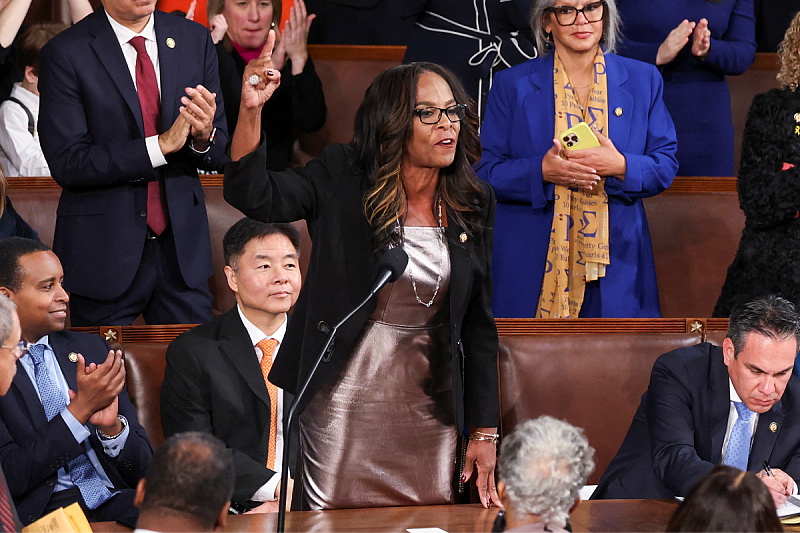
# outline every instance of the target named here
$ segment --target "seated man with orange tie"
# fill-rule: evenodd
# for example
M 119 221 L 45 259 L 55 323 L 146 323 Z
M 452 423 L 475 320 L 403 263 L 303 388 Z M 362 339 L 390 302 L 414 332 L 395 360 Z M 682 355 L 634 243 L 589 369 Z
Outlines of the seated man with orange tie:
M 167 350 L 165 375 L 161 391 L 161 414 L 165 436 L 188 431 L 199 431 L 213 434 L 233 450 L 236 481 L 231 507 L 236 513 L 254 509 L 261 512 L 277 512 L 283 441 L 283 417 L 293 399 L 266 380 L 274 358 L 278 356 L 286 329 L 288 311 L 297 299 L 301 286 L 301 276 L 299 263 L 300 239 L 298 232 L 289 224 L 266 224 L 245 218 L 233 225 L 224 236 L 223 245 L 227 281 L 236 298 L 237 306 L 206 324 L 196 327 L 174 339 Z

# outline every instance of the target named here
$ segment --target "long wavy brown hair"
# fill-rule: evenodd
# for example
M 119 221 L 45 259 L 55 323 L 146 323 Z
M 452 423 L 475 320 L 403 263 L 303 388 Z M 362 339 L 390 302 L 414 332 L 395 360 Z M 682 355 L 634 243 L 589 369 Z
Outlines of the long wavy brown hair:
M 380 250 L 398 243 L 402 236 L 396 231 L 398 220 L 402 220 L 407 210 L 407 199 L 401 173 L 401 165 L 412 135 L 418 80 L 423 73 L 430 72 L 441 76 L 449 85 L 457 103 L 467 103 L 467 115 L 461 122 L 454 161 L 451 165 L 440 170 L 437 191 L 444 204 L 451 209 L 451 218 L 472 235 L 479 225 L 478 216 L 487 198 L 487 193 L 480 185 L 473 166 L 480 158 L 481 146 L 478 134 L 478 119 L 474 102 L 467 94 L 457 77 L 448 70 L 434 63 L 418 62 L 389 69 L 378 75 L 369 87 L 355 117 L 355 134 L 351 145 L 356 154 L 356 163 L 368 178 L 372 187 L 364 195 L 364 212 L 374 232 L 375 249 Z
M 781 42 L 778 47 L 778 53 L 781 64 L 777 79 L 782 88 L 789 88 L 793 91 L 797 90 L 800 79 L 800 50 L 800 12 L 794 16 L 794 17 Z

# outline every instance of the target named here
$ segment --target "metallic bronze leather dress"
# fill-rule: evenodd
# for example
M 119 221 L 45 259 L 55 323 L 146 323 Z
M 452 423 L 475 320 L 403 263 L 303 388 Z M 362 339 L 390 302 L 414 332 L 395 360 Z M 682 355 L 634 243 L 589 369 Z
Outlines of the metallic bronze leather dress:
M 449 297 L 450 261 L 442 227 L 405 227 L 405 247 L 409 257 L 409 265 L 401 278 L 381 291 L 377 308 L 366 325 L 354 352 L 338 378 L 318 392 L 300 418 L 301 467 L 303 472 L 302 509 L 322 509 L 451 503 L 453 496 L 451 482 L 454 470 L 457 434 L 454 421 L 450 356 Z M 418 302 L 428 303 L 436 292 L 430 308 Z

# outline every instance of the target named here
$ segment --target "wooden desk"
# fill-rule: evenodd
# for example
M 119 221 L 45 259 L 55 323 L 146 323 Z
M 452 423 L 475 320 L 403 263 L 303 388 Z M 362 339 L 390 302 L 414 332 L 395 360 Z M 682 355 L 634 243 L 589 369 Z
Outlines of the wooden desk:
M 449 533 L 468 532 L 490 532 L 498 510 L 494 508 L 487 510 L 476 504 L 464 505 L 378 508 L 372 509 L 351 509 L 315 512 L 293 512 L 287 514 L 286 532 L 402 532 L 409 528 L 438 527 Z M 590 531 L 616 531 L 663 532 L 670 517 L 678 503 L 667 500 L 607 500 L 603 501 L 583 501 L 571 516 L 572 528 L 575 533 Z M 276 530 L 276 514 L 229 516 L 226 531 L 271 532 Z M 124 526 L 109 522 L 92 523 L 94 532 L 129 532 Z

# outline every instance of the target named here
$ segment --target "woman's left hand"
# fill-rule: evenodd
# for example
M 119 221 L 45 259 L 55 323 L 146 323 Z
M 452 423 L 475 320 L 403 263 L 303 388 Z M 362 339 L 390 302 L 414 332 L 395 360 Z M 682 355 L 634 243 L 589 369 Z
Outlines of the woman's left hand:
M 285 25 L 281 43 L 285 51 L 286 55 L 292 62 L 292 73 L 297 76 L 302 72 L 308 57 L 308 52 L 307 48 L 309 31 L 312 21 L 316 18 L 315 14 L 308 15 L 305 4 L 303 0 L 295 0 L 294 4 L 290 9 L 290 13 Z
M 624 180 L 627 167 L 625 156 L 618 151 L 612 141 L 608 138 L 600 133 L 594 124 L 591 129 L 600 143 L 600 147 L 582 149 L 571 151 L 566 151 L 568 160 L 595 169 L 599 176 L 607 177 L 612 176 Z
M 466 453 L 466 458 L 460 481 L 465 483 L 471 478 L 473 471 L 477 466 L 477 478 L 476 482 L 478 493 L 482 504 L 486 509 L 492 505 L 502 507 L 497 491 L 495 477 L 496 455 L 496 444 L 486 441 L 469 440 Z M 476 428 L 479 432 L 495 434 L 497 428 Z
M 274 65 L 272 59 L 276 36 L 274 29 L 269 31 L 268 38 L 260 55 L 248 63 L 243 74 L 241 102 L 240 109 L 260 110 L 263 105 L 273 94 L 280 84 L 281 75 L 279 70 Z M 252 77 L 256 84 L 249 82 Z

